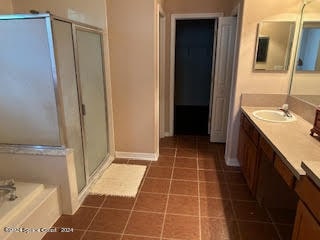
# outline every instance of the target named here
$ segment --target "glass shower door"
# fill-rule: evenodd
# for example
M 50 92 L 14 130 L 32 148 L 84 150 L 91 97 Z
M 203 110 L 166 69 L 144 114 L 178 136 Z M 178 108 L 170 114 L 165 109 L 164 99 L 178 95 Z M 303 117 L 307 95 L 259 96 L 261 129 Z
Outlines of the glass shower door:
M 107 119 L 105 85 L 103 59 L 102 36 L 100 32 L 96 32 L 85 28 L 76 27 L 75 31 L 76 43 L 76 50 L 78 57 L 78 72 L 79 76 L 78 81 L 78 88 L 81 103 L 80 106 L 83 118 L 82 117 L 83 130 L 84 152 L 87 167 L 87 175 L 91 176 L 99 166 L 105 159 L 108 153 L 107 126 Z

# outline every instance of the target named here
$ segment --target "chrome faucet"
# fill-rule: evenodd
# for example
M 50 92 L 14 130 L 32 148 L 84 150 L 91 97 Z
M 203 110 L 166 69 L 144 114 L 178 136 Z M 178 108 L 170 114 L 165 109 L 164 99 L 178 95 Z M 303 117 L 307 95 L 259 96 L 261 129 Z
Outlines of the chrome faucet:
M 290 119 L 292 116 L 292 115 L 289 111 L 288 104 L 283 104 L 281 108 L 277 108 L 281 111 L 284 112 L 285 116 L 289 117 Z
M 10 195 L 9 196 L 9 200 L 12 201 L 16 199 L 17 198 L 16 194 L 16 190 L 15 183 L 13 179 L 12 179 L 8 181 L 7 182 L 7 183 L 3 185 L 0 185 L 0 192 L 1 190 L 8 191 Z

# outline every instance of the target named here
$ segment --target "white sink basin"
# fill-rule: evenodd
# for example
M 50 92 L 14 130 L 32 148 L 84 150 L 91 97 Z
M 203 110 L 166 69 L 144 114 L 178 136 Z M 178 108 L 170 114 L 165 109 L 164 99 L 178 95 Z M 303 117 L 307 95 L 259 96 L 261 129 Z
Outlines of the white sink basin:
M 291 112 L 292 117 L 287 117 L 283 111 L 277 110 L 258 110 L 253 112 L 254 117 L 255 117 L 262 120 L 272 122 L 291 122 L 296 120 L 296 118 Z

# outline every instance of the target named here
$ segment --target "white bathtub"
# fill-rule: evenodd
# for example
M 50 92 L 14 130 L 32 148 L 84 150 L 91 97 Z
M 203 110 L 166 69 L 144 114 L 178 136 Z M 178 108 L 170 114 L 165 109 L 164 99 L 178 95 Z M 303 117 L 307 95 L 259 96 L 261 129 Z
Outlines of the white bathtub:
M 61 210 L 59 202 L 58 192 L 56 187 L 49 186 L 45 186 L 42 184 L 33 183 L 15 182 L 17 200 L 11 201 L 8 200 L 9 196 L 0 190 L 0 240 L 13 240 L 17 239 L 21 240 L 28 239 L 41 239 L 45 233 L 25 233 L 17 232 L 15 229 L 23 227 L 32 229 L 41 228 L 49 228 L 61 214 Z

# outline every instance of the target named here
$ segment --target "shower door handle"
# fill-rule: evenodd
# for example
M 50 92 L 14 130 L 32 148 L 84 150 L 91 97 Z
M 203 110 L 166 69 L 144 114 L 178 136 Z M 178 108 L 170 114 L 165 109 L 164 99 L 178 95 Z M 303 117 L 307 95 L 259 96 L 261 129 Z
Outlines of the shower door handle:
M 82 115 L 85 116 L 86 114 L 86 108 L 85 104 L 82 104 Z

